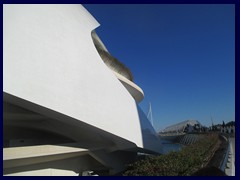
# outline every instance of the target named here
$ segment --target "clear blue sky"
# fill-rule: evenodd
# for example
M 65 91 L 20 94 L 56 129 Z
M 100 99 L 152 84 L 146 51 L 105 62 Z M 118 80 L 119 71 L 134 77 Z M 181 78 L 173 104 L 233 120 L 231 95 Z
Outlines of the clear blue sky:
M 148 111 L 149 102 L 151 102 L 153 111 L 154 127 L 157 131 L 175 123 L 189 119 L 195 119 L 207 126 L 211 125 L 211 115 L 215 124 L 235 120 L 235 16 L 234 5 L 195 5 L 187 5 L 183 4 L 177 5 L 170 4 L 130 5 L 85 4 L 84 6 L 97 20 L 102 25 L 95 30 L 111 54 L 130 68 L 134 76 L 135 83 L 141 87 L 145 94 L 145 98 L 140 104 L 144 112 Z

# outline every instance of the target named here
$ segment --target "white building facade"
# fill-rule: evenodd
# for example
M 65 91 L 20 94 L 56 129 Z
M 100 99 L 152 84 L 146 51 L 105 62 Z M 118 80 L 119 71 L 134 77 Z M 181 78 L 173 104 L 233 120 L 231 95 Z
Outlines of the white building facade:
M 24 5 L 4 4 L 3 9 L 3 102 L 4 107 L 3 112 L 4 141 L 3 154 L 3 175 L 78 175 L 87 170 L 108 170 L 110 175 L 122 171 L 127 163 L 134 161 L 137 152 L 158 153 L 162 152 L 161 142 L 146 116 L 137 104 L 144 98 L 143 91 L 133 82 L 120 73 L 112 70 L 104 62 L 94 44 L 92 32 L 100 25 L 82 5 L 72 5 Z

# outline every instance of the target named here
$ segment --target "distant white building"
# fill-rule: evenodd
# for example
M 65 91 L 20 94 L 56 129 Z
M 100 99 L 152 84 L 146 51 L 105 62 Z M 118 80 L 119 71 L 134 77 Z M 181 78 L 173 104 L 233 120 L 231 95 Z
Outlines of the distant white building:
M 162 153 L 162 146 L 152 126 L 138 104 L 144 97 L 143 91 L 133 82 L 131 73 L 125 66 L 112 57 L 94 31 L 100 25 L 82 5 L 53 5 L 3 4 L 3 11 L 3 126 L 4 130 L 3 137 L 4 142 L 3 153 L 3 175 L 77 175 L 98 170 L 109 170 L 110 175 L 123 170 L 125 164 L 135 159 L 137 152 Z
M 197 127 L 201 128 L 199 127 L 203 126 L 196 120 L 187 120 L 183 121 L 179 123 L 166 127 L 162 132 L 165 133 L 177 133 L 188 132 L 192 132 L 194 130 L 194 126 Z

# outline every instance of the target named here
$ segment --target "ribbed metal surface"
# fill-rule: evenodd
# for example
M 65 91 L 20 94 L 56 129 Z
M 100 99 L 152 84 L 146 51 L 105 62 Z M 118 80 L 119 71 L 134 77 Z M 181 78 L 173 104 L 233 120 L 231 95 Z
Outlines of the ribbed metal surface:
M 204 136 L 197 134 L 187 134 L 178 139 L 179 143 L 181 144 L 188 145 L 196 143 L 198 140 L 203 138 Z

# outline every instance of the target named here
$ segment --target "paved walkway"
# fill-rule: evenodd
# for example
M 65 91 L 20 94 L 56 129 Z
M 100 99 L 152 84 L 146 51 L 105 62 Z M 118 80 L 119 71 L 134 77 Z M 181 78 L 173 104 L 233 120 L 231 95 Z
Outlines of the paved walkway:
M 232 170 L 232 176 L 235 176 L 235 138 L 229 138 L 230 144 L 230 151 L 232 155 L 231 156 Z
M 235 137 L 231 137 L 229 138 L 230 148 L 228 156 L 228 160 L 227 167 L 225 170 L 225 173 L 229 176 L 235 176 Z

